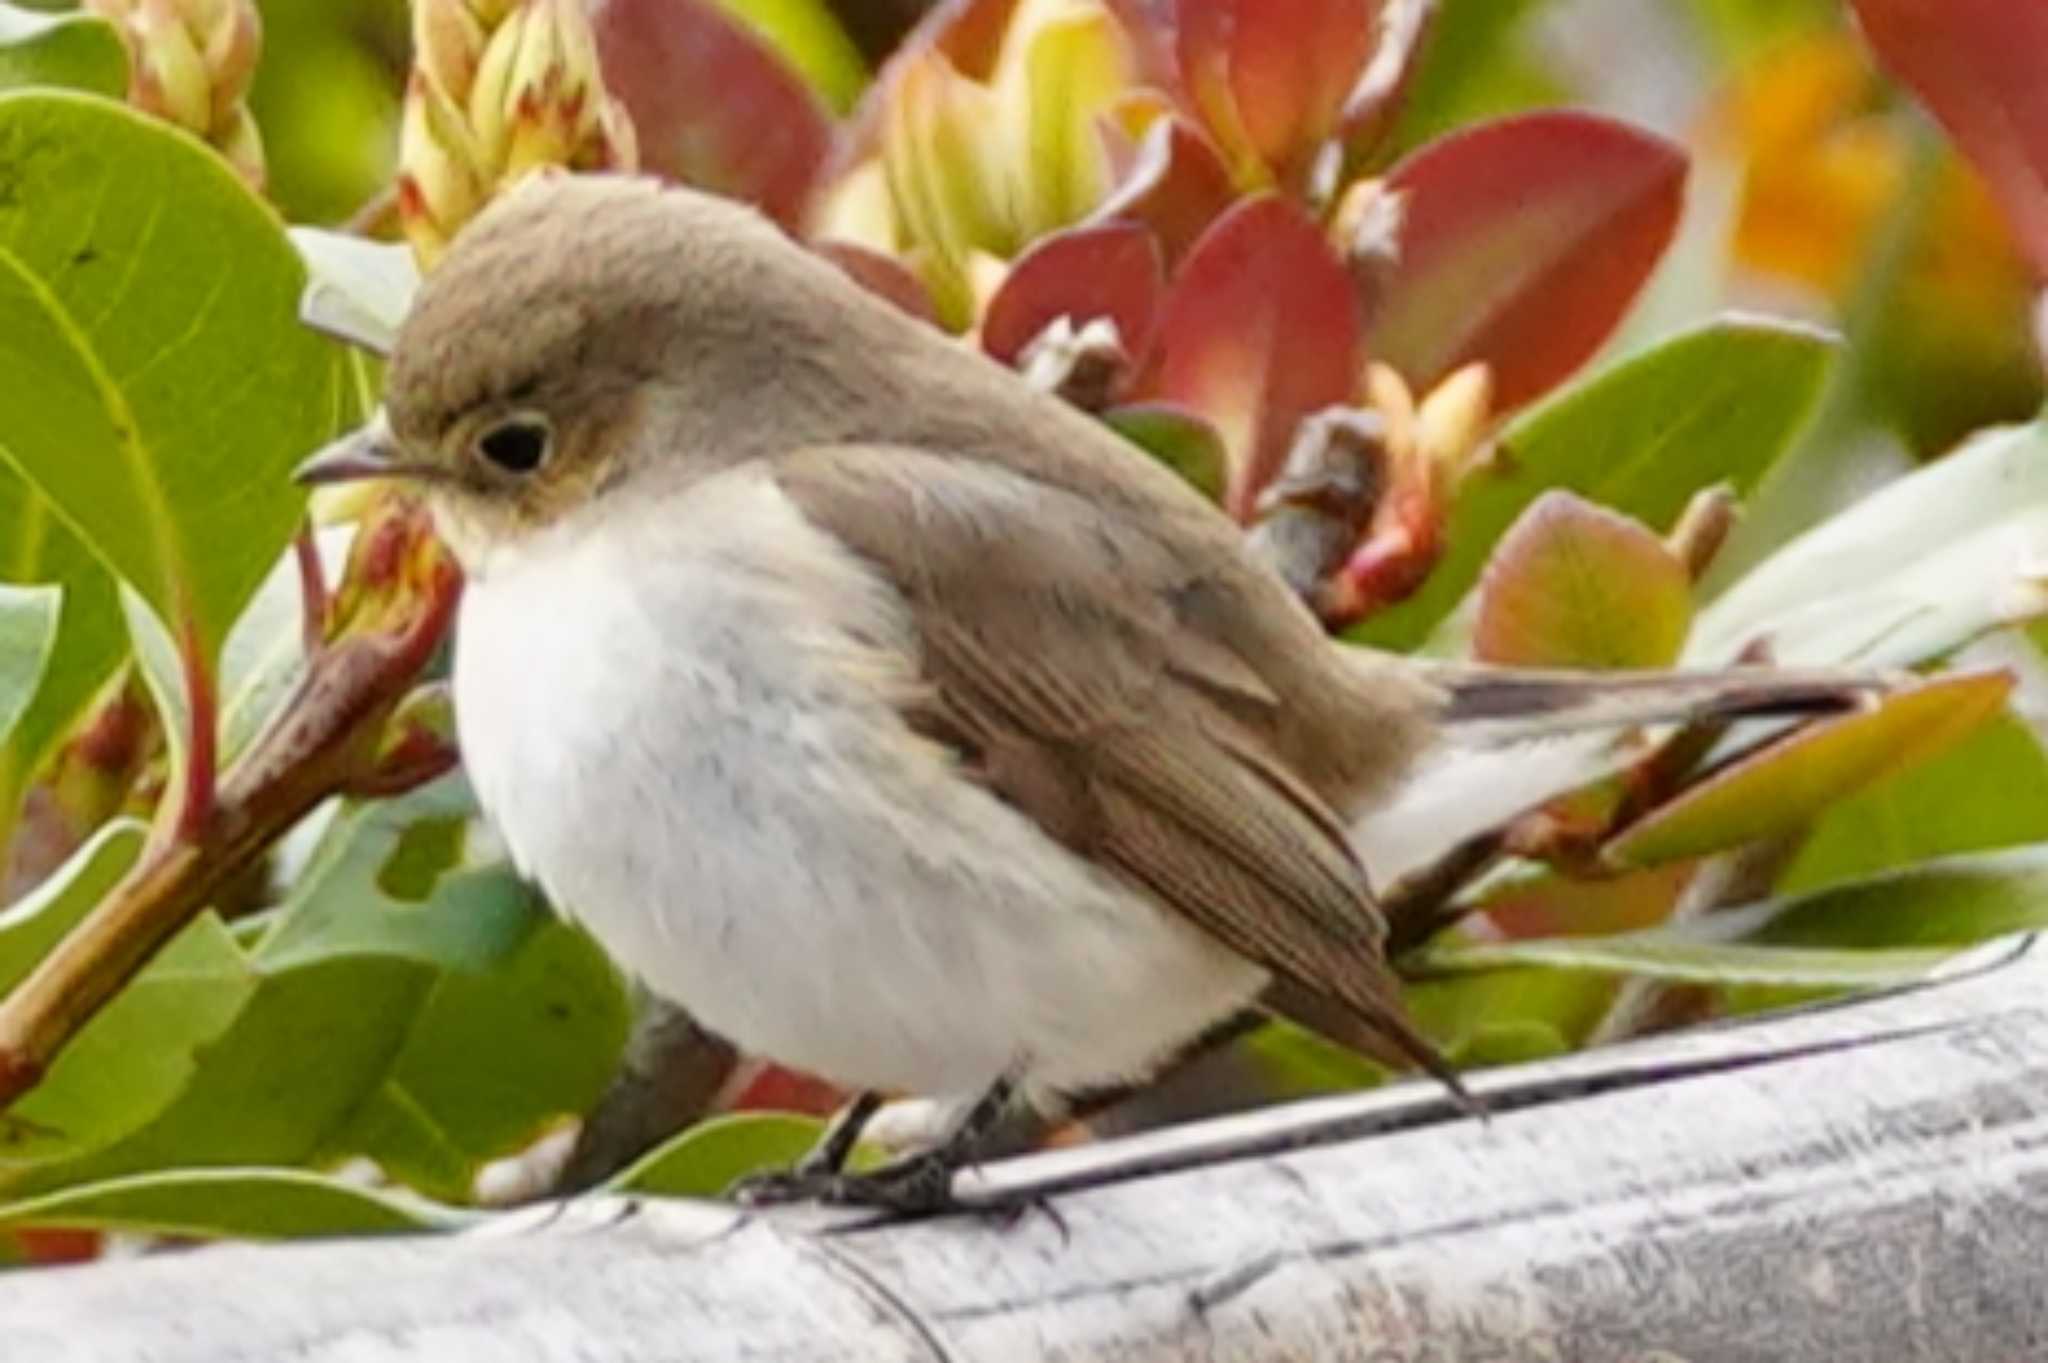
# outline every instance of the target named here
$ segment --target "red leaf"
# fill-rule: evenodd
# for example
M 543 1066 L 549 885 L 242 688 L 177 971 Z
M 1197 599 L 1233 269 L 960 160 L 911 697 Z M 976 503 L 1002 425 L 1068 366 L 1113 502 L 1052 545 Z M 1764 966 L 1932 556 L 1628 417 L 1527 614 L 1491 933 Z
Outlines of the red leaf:
M 1254 156 L 1285 182 L 1297 182 L 1331 131 L 1371 52 L 1378 0 L 1183 0 L 1178 9 L 1177 51 L 1186 92 L 1223 145 L 1237 157 Z
M 1484 572 L 1473 643 L 1475 656 L 1485 662 L 1541 667 L 1654 668 L 1674 665 L 1685 643 L 1692 619 L 1692 588 L 1685 568 L 1659 538 L 1639 522 L 1562 490 L 1551 490 L 1531 505 L 1500 540 Z
M 1125 221 L 1063 230 L 1043 238 L 1019 259 L 989 304 L 982 322 L 982 347 L 994 358 L 1013 365 L 1025 347 L 1062 314 L 1070 317 L 1077 328 L 1096 316 L 1114 320 L 1126 354 L 1136 359 L 1146 352 L 1164 286 L 1163 265 L 1157 244 L 1146 228 Z
M 1140 385 L 1143 394 L 1182 403 L 1213 422 L 1223 437 L 1232 462 L 1227 510 L 1244 520 L 1259 491 L 1280 465 L 1299 420 L 1317 409 L 1353 400 L 1362 369 L 1358 316 L 1349 277 L 1314 223 L 1286 198 L 1266 196 L 1244 201 L 1224 215 L 1196 242 L 1182 263 L 1161 310 L 1152 360 Z
M 1201 132 L 1179 118 L 1159 118 L 1147 131 L 1130 173 L 1098 210 L 1096 218 L 1129 218 L 1146 224 L 1153 230 L 1169 263 L 1177 261 L 1209 225 L 1235 201 L 1236 190 L 1217 150 Z
M 1593 354 L 1624 315 L 1671 239 L 1680 212 L 1687 161 L 1681 147 L 1610 119 L 1574 112 L 1550 112 L 1491 122 L 1430 144 L 1389 175 L 1389 188 L 1406 196 L 1398 256 L 1369 322 L 1369 347 L 1421 392 L 1464 363 L 1483 359 L 1493 367 L 1497 411 L 1511 410 L 1555 386 Z
M 1851 0 L 1863 30 L 1881 63 L 1919 96 L 1987 180 L 2022 251 L 2038 276 L 2048 281 L 2048 7 L 2035 0 Z
M 591 15 L 606 86 L 624 103 L 635 125 L 643 169 L 670 179 L 707 188 L 754 203 L 787 226 L 799 222 L 831 144 L 828 119 L 807 86 L 756 39 L 706 0 L 595 0 Z
M 937 325 L 936 314 L 925 286 L 909 268 L 895 258 L 854 243 L 831 240 L 813 242 L 812 248 L 870 291 L 890 301 L 912 316 Z

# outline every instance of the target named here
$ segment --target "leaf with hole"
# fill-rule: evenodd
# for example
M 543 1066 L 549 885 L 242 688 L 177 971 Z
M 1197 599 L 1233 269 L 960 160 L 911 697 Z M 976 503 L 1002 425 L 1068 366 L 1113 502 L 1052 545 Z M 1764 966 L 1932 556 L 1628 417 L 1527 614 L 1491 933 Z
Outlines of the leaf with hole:
M 472 806 L 459 781 L 450 778 L 404 798 L 351 812 L 331 829 L 268 932 L 246 948 L 211 914 L 190 925 L 76 1039 L 12 1113 L 20 1121 L 0 1151 L 0 1185 L 17 1195 L 156 1169 L 205 1165 L 296 1165 L 368 1154 L 393 1175 L 446 1200 L 462 1200 L 481 1165 L 521 1147 L 563 1113 L 583 1111 L 607 1082 L 624 1043 L 628 1006 L 612 968 L 583 934 L 553 919 L 503 863 L 470 867 L 457 861 Z

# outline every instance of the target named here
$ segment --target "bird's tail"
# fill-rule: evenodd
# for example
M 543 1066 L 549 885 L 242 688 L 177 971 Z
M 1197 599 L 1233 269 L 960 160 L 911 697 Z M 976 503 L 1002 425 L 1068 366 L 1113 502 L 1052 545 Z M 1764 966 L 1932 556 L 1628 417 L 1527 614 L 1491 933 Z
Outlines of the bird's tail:
M 1427 674 L 1447 695 L 1442 721 L 1465 738 L 1510 742 L 1586 730 L 1656 723 L 1833 713 L 1863 707 L 1900 684 L 1900 678 L 1878 673 L 1823 669 L 1780 669 L 1763 665 L 1693 670 L 1588 671 L 1499 668 L 1476 665 L 1433 664 Z

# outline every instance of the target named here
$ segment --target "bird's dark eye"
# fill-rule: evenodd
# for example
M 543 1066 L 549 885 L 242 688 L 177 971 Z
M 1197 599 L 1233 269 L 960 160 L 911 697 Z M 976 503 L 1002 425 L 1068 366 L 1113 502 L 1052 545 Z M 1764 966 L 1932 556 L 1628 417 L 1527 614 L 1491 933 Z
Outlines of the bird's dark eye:
M 528 474 L 539 468 L 548 456 L 551 432 L 545 420 L 532 414 L 506 419 L 477 437 L 476 448 L 481 457 L 502 470 L 515 474 Z

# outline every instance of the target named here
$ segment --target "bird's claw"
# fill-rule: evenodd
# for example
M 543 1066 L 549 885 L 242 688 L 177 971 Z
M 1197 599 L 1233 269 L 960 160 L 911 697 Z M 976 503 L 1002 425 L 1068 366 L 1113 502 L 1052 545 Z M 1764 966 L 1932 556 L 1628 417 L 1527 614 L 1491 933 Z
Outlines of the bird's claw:
M 745 1206 L 762 1207 L 807 1202 L 878 1209 L 910 1214 L 935 1214 L 959 1207 L 952 1194 L 952 1169 L 942 1161 L 931 1157 L 915 1157 L 865 1172 L 837 1172 L 824 1168 L 799 1166 L 745 1176 L 733 1184 L 727 1194 Z

